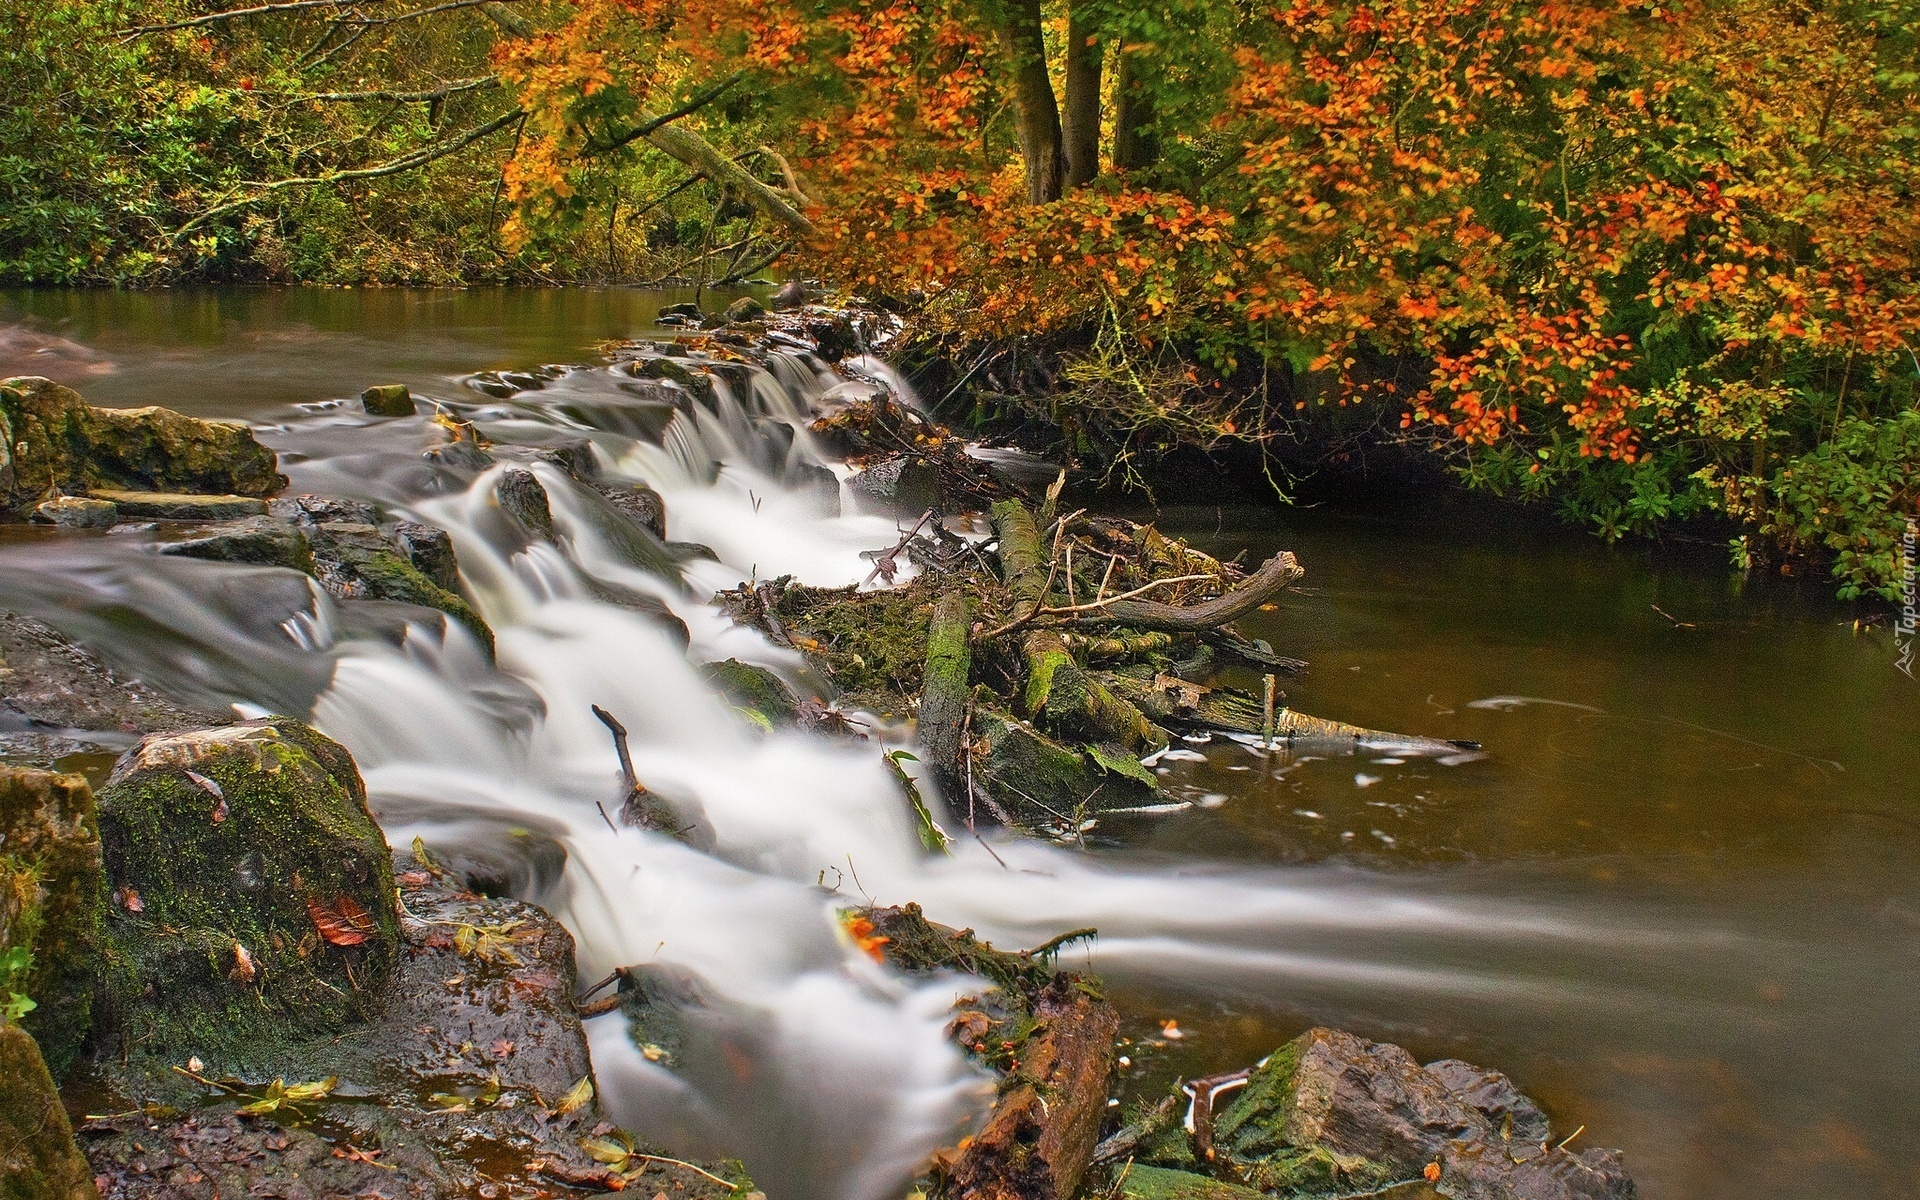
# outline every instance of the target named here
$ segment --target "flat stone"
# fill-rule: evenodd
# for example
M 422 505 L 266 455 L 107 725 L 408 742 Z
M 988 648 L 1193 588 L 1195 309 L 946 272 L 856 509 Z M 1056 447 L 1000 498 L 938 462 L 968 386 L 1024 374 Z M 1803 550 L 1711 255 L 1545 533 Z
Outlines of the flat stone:
M 112 501 L 80 497 L 62 496 L 39 503 L 35 509 L 31 520 L 66 528 L 108 528 L 117 523 L 120 514 L 117 507 Z
M 91 498 L 113 503 L 122 517 L 182 521 L 217 521 L 267 514 L 266 500 L 248 496 L 134 491 L 96 488 L 88 492 Z
M 110 665 L 94 652 L 38 619 L 0 610 L 0 715 L 45 729 L 109 731 L 116 734 L 138 734 L 209 725 L 231 718 L 175 699 L 126 672 Z
M 295 525 L 271 516 L 254 516 L 209 527 L 199 536 L 187 540 L 160 544 L 157 551 L 164 555 L 254 565 L 283 567 L 311 574 L 314 568 L 314 557 L 308 538 Z

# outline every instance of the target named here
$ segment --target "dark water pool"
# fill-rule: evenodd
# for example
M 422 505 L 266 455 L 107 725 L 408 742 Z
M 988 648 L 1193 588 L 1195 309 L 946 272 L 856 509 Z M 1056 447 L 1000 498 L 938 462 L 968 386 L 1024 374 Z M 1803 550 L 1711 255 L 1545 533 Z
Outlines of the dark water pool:
M 1920 1196 L 1920 686 L 1899 672 L 1886 626 L 1859 628 L 1820 584 L 1734 577 L 1715 556 L 1605 549 L 1575 533 L 1508 521 L 1472 506 L 1163 509 L 1162 524 L 1222 553 L 1293 548 L 1309 571 L 1302 594 L 1248 624 L 1313 669 L 1282 687 L 1299 710 L 1383 729 L 1482 741 L 1488 756 L 1457 767 L 1369 758 L 1287 763 L 1216 743 L 1167 775 L 1197 806 L 1174 818 L 1110 820 L 1087 852 L 1205 871 L 1225 865 L 1291 864 L 1375 902 L 1383 894 L 1409 906 L 1467 897 L 1541 915 L 1536 928 L 1477 938 L 1474 930 L 1292 933 L 1284 945 L 1247 947 L 1287 965 L 1262 973 L 1114 974 L 1115 993 L 1132 1016 L 1138 1086 L 1242 1065 L 1313 1022 L 1405 1043 L 1424 1059 L 1455 1055 L 1502 1068 L 1545 1102 L 1563 1133 L 1626 1149 L 1646 1196 L 1659 1200 Z M 30 292 L 0 297 L 0 373 L 50 374 L 104 404 L 162 403 L 204 415 L 272 417 L 296 403 L 353 394 L 371 382 L 403 381 L 429 393 L 472 371 L 584 359 L 599 340 L 647 333 L 657 308 L 685 296 L 612 290 L 353 291 L 264 289 L 140 294 Z

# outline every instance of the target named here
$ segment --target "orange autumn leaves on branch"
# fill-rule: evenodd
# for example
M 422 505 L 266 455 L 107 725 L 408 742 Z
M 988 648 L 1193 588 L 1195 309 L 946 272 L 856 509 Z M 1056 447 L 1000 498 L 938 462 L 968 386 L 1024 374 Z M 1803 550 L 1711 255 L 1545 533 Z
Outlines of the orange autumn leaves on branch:
M 778 150 L 806 182 L 813 233 L 793 251 L 810 271 L 891 297 L 924 294 L 920 322 L 970 339 L 1117 327 L 1136 345 L 1175 346 L 1225 379 L 1278 367 L 1290 402 L 1211 417 L 1213 430 L 1260 440 L 1296 407 L 1327 401 L 1381 405 L 1406 432 L 1456 454 L 1476 481 L 1522 490 L 1579 489 L 1575 507 L 1609 533 L 1673 514 L 1715 510 L 1746 518 L 1782 500 L 1781 465 L 1912 407 L 1920 315 L 1914 257 L 1920 238 L 1920 114 L 1912 0 L 1819 5 L 1748 0 L 1390 0 L 1239 6 L 1195 0 L 1057 0 L 1038 9 L 1048 71 L 1061 92 L 1069 29 L 1090 30 L 1105 68 L 1101 173 L 1049 202 L 1031 203 L 1009 1 L 774 0 L 752 7 L 714 0 L 578 0 L 561 30 L 501 54 L 532 115 L 508 185 L 527 213 L 566 205 L 593 166 L 581 149 L 644 104 L 659 112 L 734 71 L 748 72 L 723 113 L 708 108 L 684 118 L 774 180 L 761 145 Z M 1913 506 L 1912 494 L 1875 485 L 1875 506 Z M 1146 123 L 1121 130 L 1131 96 L 1145 97 Z M 1817 503 L 1804 538 L 1855 537 L 1820 525 Z M 1158 407 L 1174 424 L 1187 400 L 1175 394 Z

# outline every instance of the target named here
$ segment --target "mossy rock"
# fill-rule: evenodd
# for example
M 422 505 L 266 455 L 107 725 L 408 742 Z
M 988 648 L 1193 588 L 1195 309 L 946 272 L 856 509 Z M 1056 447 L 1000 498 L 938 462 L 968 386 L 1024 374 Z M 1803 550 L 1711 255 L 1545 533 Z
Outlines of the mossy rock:
M 32 968 L 12 971 L 0 965 L 0 1003 L 15 991 L 38 1005 L 22 1021 L 39 1042 L 54 1073 L 63 1075 L 76 1056 L 90 1028 L 96 963 L 99 955 L 103 898 L 101 852 L 94 798 L 82 776 L 0 766 L 0 953 L 18 948 L 31 954 Z
M 75 1143 L 67 1115 L 36 1041 L 18 1025 L 0 1020 L 0 1200 L 99 1200 L 90 1165 Z
M 907 698 L 917 695 L 923 682 L 930 624 L 936 597 L 924 578 L 903 587 L 862 593 L 849 589 L 827 589 L 798 586 L 786 587 L 773 607 L 797 647 L 853 701 L 889 716 L 908 712 Z
M 220 1052 L 231 1062 L 298 1038 L 336 1030 L 360 1015 L 395 965 L 400 939 L 388 848 L 367 807 L 363 784 L 347 750 L 295 720 L 278 718 L 207 730 L 149 736 L 121 759 L 100 795 L 100 829 L 110 895 L 105 930 L 110 949 L 105 994 L 111 1027 L 127 1044 L 153 1053 Z
M 1034 829 L 1061 828 L 1108 809 L 1137 807 L 1154 803 L 1160 796 L 1150 777 L 1125 747 L 1078 747 L 1057 741 L 998 708 L 994 694 L 983 686 L 976 689 L 972 715 L 973 749 L 976 777 L 1017 824 Z
M 702 675 L 718 688 L 736 708 L 756 713 L 773 726 L 793 725 L 799 718 L 799 702 L 780 677 L 767 668 L 729 659 L 725 661 L 707 664 L 702 670 Z
M 315 526 L 311 535 L 317 562 L 316 575 L 335 596 L 392 601 L 436 609 L 471 630 L 491 654 L 494 648 L 494 635 L 489 625 L 463 597 L 439 585 L 384 538 L 374 526 L 331 522 Z
M 293 524 L 271 516 L 256 516 L 203 529 L 197 537 L 182 541 L 161 544 L 157 550 L 164 555 L 254 565 L 282 567 L 313 575 L 315 568 L 313 552 L 307 537 Z
M 244 423 L 202 420 L 162 408 L 113 409 L 92 407 L 75 391 L 40 377 L 17 377 L 0 382 L 0 426 L 4 426 L 6 455 L 0 462 L 0 511 L 26 512 L 52 492 L 83 493 L 96 488 L 195 493 L 221 493 L 249 497 L 270 496 L 287 485 L 272 451 L 261 445 Z

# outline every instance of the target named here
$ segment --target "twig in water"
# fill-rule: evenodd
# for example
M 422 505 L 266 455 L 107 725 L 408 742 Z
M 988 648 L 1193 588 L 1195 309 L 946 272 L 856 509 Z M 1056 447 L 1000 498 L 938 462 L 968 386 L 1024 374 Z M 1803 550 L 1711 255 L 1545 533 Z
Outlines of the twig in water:
M 924 525 L 933 515 L 933 509 L 924 512 L 915 524 L 893 548 L 875 559 L 874 569 L 862 582 L 862 586 L 869 584 L 875 577 L 884 575 L 888 583 L 892 583 L 897 557 L 919 532 Z
M 1562 1150 L 1583 1132 L 1585 1128 L 1584 1123 L 1555 1146 L 1555 1150 Z
M 1693 629 L 1698 627 L 1693 623 L 1682 621 L 1672 616 L 1656 604 L 1650 604 L 1651 609 L 1671 622 L 1675 627 L 1685 629 Z
M 610 829 L 617 834 L 619 830 L 606 811 L 603 805 L 599 801 L 595 801 L 596 808 Z
M 609 730 L 613 737 L 624 781 L 630 792 L 639 786 L 630 755 L 627 730 L 611 713 L 596 704 L 592 706 L 592 712 Z

